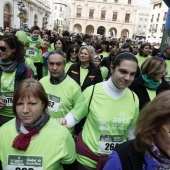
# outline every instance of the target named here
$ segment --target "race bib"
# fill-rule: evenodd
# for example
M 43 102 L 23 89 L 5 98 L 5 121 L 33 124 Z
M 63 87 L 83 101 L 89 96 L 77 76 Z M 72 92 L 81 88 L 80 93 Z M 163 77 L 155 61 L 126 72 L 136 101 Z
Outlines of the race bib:
M 59 110 L 60 102 L 61 98 L 55 96 L 50 94 L 48 94 L 49 103 L 48 108 L 50 110 L 56 112 Z
M 98 153 L 103 154 L 111 154 L 115 147 L 119 144 L 123 143 L 123 135 L 108 135 L 100 134 L 100 136 L 98 146 Z
M 8 155 L 8 164 L 6 169 L 13 170 L 43 170 L 43 156 L 24 156 L 12 155 Z
M 26 55 L 29 56 L 36 57 L 38 52 L 38 49 L 32 48 L 27 48 L 26 51 Z
M 4 98 L 1 100 L 1 101 L 7 104 L 5 105 L 7 106 L 12 106 L 13 100 L 13 93 L 9 92 L 2 92 L 1 94 L 0 92 L 0 97 Z

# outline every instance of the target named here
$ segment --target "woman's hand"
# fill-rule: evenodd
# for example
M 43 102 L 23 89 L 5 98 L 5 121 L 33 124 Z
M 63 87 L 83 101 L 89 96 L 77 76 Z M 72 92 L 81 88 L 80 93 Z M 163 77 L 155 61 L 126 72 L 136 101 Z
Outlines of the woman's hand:
M 2 97 L 0 97 L 0 109 L 4 108 L 6 105 L 5 101 L 6 99 Z
M 60 124 L 61 125 L 66 126 L 64 127 L 68 128 L 67 121 L 65 118 L 56 118 L 56 119 Z

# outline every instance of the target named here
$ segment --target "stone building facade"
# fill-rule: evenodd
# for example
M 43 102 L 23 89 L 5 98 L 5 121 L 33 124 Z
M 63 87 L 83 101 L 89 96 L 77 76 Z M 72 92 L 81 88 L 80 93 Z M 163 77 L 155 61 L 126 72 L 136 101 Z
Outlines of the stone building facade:
M 0 28 L 1 26 L 4 30 L 6 27 L 19 28 L 24 24 L 22 23 L 24 23 L 28 25 L 28 27 L 35 25 L 39 26 L 41 28 L 48 28 L 48 26 L 49 22 L 48 22 L 50 14 L 50 6 L 47 0 L 0 0 L 0 7 L 1 5 L 0 12 Z M 22 8 L 19 8 L 19 3 L 20 1 L 20 4 L 24 4 L 24 6 L 22 5 Z
M 70 31 L 75 32 L 79 32 L 91 34 L 98 34 L 112 37 L 123 38 L 132 38 L 133 36 L 134 29 L 137 9 L 137 1 L 135 0 L 81 0 L 74 0 L 72 3 L 71 8 L 70 27 Z

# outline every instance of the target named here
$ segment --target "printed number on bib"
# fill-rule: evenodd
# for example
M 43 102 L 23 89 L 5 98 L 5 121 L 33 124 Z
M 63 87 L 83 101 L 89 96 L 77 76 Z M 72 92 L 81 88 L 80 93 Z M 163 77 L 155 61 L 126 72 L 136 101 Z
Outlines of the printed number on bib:
M 53 95 L 48 94 L 49 103 L 48 108 L 51 112 L 52 111 L 57 112 L 59 108 L 60 102 L 60 98 Z
M 12 106 L 13 100 L 13 93 L 8 92 L 10 93 L 6 92 L 2 92 L 4 93 L 0 93 L 0 97 L 4 98 L 0 100 L 5 103 L 6 103 L 6 106 Z
M 7 169 L 14 170 L 43 170 L 43 156 L 26 156 L 12 155 L 8 155 L 8 162 Z
M 28 56 L 36 57 L 37 55 L 37 49 L 31 48 L 27 48 L 26 53 L 27 57 Z
M 108 135 L 100 134 L 100 136 L 98 146 L 98 153 L 103 154 L 111 154 L 114 149 L 117 145 L 122 143 L 123 141 L 123 135 Z

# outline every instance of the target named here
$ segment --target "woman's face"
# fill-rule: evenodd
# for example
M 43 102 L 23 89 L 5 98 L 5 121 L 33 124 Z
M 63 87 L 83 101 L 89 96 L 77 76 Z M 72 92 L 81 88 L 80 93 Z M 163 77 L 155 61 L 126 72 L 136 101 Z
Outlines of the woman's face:
M 106 44 L 101 44 L 101 48 L 102 50 L 106 50 L 107 46 Z
M 122 61 L 119 66 L 117 66 L 114 70 L 111 66 L 112 74 L 111 78 L 113 83 L 116 87 L 120 89 L 124 89 L 130 85 L 134 79 L 137 69 L 137 63 L 133 61 L 126 60 L 122 60 Z
M 0 59 L 2 60 L 11 61 L 13 56 L 13 54 L 16 50 L 17 49 L 13 49 L 9 48 L 8 44 L 6 44 L 2 39 L 0 42 Z
M 44 41 L 47 40 L 49 40 L 49 36 L 46 34 L 44 34 L 42 38 Z
M 78 56 L 78 50 L 75 49 L 77 48 L 73 48 L 70 52 L 71 58 L 77 58 Z
M 161 81 L 163 76 L 165 76 L 166 72 L 166 71 L 166 70 L 159 73 L 154 77 L 154 81 Z
M 146 45 L 148 46 L 144 46 L 144 49 L 143 47 L 142 52 L 143 56 L 148 56 L 150 51 L 150 46 Z
M 169 157 L 170 157 L 170 123 L 167 123 L 160 127 L 160 129 L 156 131 L 153 135 L 154 137 L 154 141 L 155 145 Z
M 43 113 L 44 105 L 40 99 L 33 97 L 35 96 L 29 96 L 31 97 L 26 97 L 18 100 L 16 104 L 16 112 L 18 117 L 24 124 L 29 125 L 33 124 L 42 114 Z
M 56 50 L 62 51 L 63 50 L 62 43 L 59 39 L 57 42 L 56 40 L 55 46 Z
M 87 49 L 83 49 L 80 53 L 79 60 L 80 58 L 80 62 L 82 62 L 86 63 L 90 61 L 90 57 L 89 53 Z

